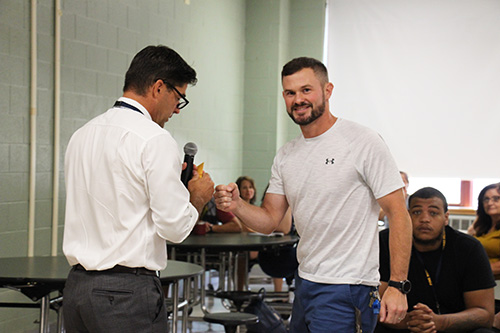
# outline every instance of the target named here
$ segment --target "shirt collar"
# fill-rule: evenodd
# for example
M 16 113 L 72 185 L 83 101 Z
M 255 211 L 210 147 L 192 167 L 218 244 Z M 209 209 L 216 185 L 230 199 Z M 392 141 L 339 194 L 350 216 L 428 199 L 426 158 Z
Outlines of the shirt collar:
M 121 96 L 123 97 L 118 98 L 118 101 L 122 101 L 129 104 L 134 106 L 138 108 L 142 112 L 145 117 L 152 121 L 151 115 L 149 113 L 145 107 L 143 106 L 138 102 L 130 98 L 125 97 Z

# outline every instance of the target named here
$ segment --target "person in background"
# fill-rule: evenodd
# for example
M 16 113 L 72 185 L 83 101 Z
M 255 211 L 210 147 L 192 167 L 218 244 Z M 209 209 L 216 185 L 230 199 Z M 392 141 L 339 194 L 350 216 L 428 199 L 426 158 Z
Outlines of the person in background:
M 241 198 L 250 204 L 254 205 L 255 203 L 257 194 L 254 180 L 250 177 L 246 176 L 240 176 L 236 181 L 236 183 L 239 189 Z
M 500 183 L 487 185 L 480 193 L 478 197 L 477 216 L 475 221 L 472 226 L 472 233 L 481 243 L 485 249 L 489 259 L 493 273 L 496 279 L 500 279 Z
M 496 280 L 500 280 L 500 183 L 497 183 L 486 186 L 479 194 L 475 221 L 469 228 L 468 232 L 476 237 L 481 243 L 485 249 L 488 256 L 492 271 Z M 493 326 L 498 329 L 500 329 L 500 313 L 497 305 L 497 308 Z
M 296 255 L 296 245 L 291 246 L 284 246 L 277 249 L 262 250 L 258 252 L 258 262 L 264 272 L 272 277 L 275 292 L 283 292 L 283 279 L 292 277 L 298 266 Z M 281 232 L 285 235 L 290 234 L 293 230 L 293 219 L 290 207 L 286 213 L 276 231 Z
M 254 205 L 256 200 L 257 194 L 254 179 L 248 176 L 241 176 L 236 180 L 236 184 L 240 192 L 240 196 L 242 199 L 250 204 Z M 291 210 L 288 210 L 280 223 L 279 227 L 275 231 L 284 233 L 282 234 L 287 234 L 291 231 L 292 221 Z M 243 290 L 244 286 L 243 276 L 245 276 L 245 268 L 244 261 L 240 260 L 238 267 L 239 271 L 238 272 L 239 281 L 238 290 Z M 249 251 L 249 270 L 254 264 L 258 263 L 259 251 Z M 283 278 L 273 277 L 274 292 L 280 292 L 283 290 Z M 255 232 L 255 231 L 243 225 L 243 230 L 247 232 Z
M 263 271 L 273 277 L 274 292 L 279 292 L 283 291 L 283 278 L 289 278 L 290 272 L 295 272 L 298 266 L 296 255 L 296 245 L 292 246 L 287 246 L 283 247 L 278 250 L 264 250 L 258 252 L 258 261 Z M 296 233 L 293 223 L 291 208 L 289 207 L 279 225 L 274 232 L 282 232 L 285 236 L 293 232 Z M 267 185 L 261 201 L 263 201 L 269 185 Z
M 217 186 L 215 195 L 217 206 L 221 210 L 233 212 L 248 228 L 263 233 L 270 233 L 276 229 L 290 206 L 300 239 L 297 250 L 299 266 L 295 281 L 296 288 L 290 327 L 292 332 L 353 332 L 357 327 L 368 333 L 374 329 L 379 309 L 382 322 L 396 323 L 404 318 L 407 309 L 405 289 L 411 245 L 411 225 L 402 190 L 403 184 L 395 162 L 383 140 L 376 132 L 348 120 L 336 117 L 330 112 L 329 101 L 333 91 L 333 84 L 329 82 L 327 68 L 319 61 L 313 58 L 301 57 L 292 60 L 284 66 L 281 74 L 284 99 L 288 115 L 301 128 L 301 135 L 286 144 L 278 151 L 273 164 L 268 190 L 261 206 L 257 207 L 243 200 L 235 183 Z M 376 223 L 380 207 L 384 208 L 390 222 L 391 258 L 391 279 L 395 284 L 387 289 L 378 308 L 378 282 L 378 231 Z
M 426 187 L 419 190 L 409 197 L 409 210 L 413 226 L 413 246 L 409 269 L 408 277 L 412 284 L 408 297 L 409 312 L 403 321 L 397 324 L 378 324 L 376 332 L 467 332 L 491 332 L 494 310 L 494 295 L 493 288 L 495 284 L 485 251 L 477 240 L 448 226 L 449 213 L 446 199 L 440 191 L 430 187 Z M 380 268 L 381 282 L 380 291 L 382 296 L 387 289 L 390 274 L 388 229 L 380 231 Z
M 243 229 L 242 224 L 235 215 L 229 212 L 225 212 L 216 208 L 214 197 L 207 203 L 200 217 L 200 221 L 205 222 L 206 233 L 240 233 Z
M 64 290 L 64 324 L 67 332 L 168 332 L 168 321 L 163 292 L 158 274 L 167 264 L 167 251 L 166 240 L 177 243 L 183 241 L 191 232 L 203 207 L 213 197 L 214 185 L 207 172 L 200 175 L 195 171 L 186 188 L 180 180 L 181 170 L 186 167 L 180 158 L 178 145 L 169 132 L 163 129 L 165 123 L 187 105 L 186 92 L 188 84 L 196 84 L 196 72 L 172 49 L 162 45 L 146 47 L 135 55 L 126 74 L 122 97 L 106 112 L 94 118 L 73 134 L 68 145 L 65 158 L 66 206 L 63 251 L 72 268 L 68 275 Z

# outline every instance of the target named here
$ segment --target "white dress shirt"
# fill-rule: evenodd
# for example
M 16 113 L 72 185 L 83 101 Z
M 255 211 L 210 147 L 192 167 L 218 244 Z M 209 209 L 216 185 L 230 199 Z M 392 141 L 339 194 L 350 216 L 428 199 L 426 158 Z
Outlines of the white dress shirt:
M 189 193 L 180 180 L 182 162 L 177 144 L 169 132 L 154 123 L 146 109 L 136 101 L 122 97 L 120 100 L 136 107 L 140 112 L 125 107 L 114 107 L 90 121 L 74 133 L 68 145 L 65 159 L 66 209 L 63 251 L 71 265 L 80 264 L 88 270 L 103 270 L 118 265 L 130 267 L 143 267 L 153 270 L 164 270 L 167 261 L 166 240 L 177 243 L 183 241 L 189 234 L 198 218 L 198 213 L 189 201 Z

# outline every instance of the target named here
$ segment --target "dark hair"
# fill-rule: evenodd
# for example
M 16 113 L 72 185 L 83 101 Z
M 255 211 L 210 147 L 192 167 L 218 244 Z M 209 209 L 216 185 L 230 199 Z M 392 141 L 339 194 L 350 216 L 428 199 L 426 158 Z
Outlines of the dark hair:
M 311 68 L 314 72 L 316 76 L 322 84 L 326 84 L 329 80 L 328 77 L 328 73 L 327 69 L 323 63 L 316 59 L 307 57 L 298 57 L 300 58 L 295 58 L 290 61 L 286 64 L 284 66 L 282 70 L 281 75 L 282 81 L 285 76 L 291 75 L 305 68 Z
M 148 46 L 135 55 L 126 74 L 123 92 L 131 90 L 139 95 L 144 96 L 148 88 L 152 85 L 159 79 L 164 80 L 170 84 L 176 86 L 181 86 L 185 84 L 189 84 L 193 85 L 197 83 L 196 71 L 184 61 L 184 59 L 174 50 L 166 46 L 160 45 L 156 46 Z
M 478 197 L 478 202 L 476 214 L 477 218 L 474 224 L 474 228 L 476 232 L 476 236 L 480 236 L 488 233 L 492 226 L 492 218 L 488 215 L 484 209 L 483 199 L 487 191 L 491 189 L 497 189 L 500 193 L 500 182 L 495 184 L 491 184 L 482 189 Z M 500 229 L 500 225 L 498 224 L 494 226 L 496 230 Z
M 254 190 L 254 196 L 250 199 L 249 203 L 254 204 L 256 200 L 257 194 L 257 193 L 254 180 L 251 178 L 247 176 L 240 176 L 236 181 L 237 186 L 240 191 L 240 196 L 241 194 L 241 185 L 243 181 L 247 181 L 250 182 Z
M 420 189 L 414 193 L 409 197 L 408 206 L 409 207 L 411 207 L 412 200 L 417 198 L 426 199 L 434 198 L 435 197 L 440 199 L 443 203 L 444 212 L 446 213 L 448 210 L 448 206 L 447 201 L 444 195 L 438 190 L 434 188 L 430 187 L 425 187 Z

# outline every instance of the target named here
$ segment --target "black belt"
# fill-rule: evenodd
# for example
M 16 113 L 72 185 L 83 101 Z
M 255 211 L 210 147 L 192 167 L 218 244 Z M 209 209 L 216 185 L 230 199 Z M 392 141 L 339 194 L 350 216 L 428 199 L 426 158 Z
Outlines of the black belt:
M 142 275 L 159 276 L 159 275 L 157 271 L 153 271 L 142 267 L 136 268 L 132 268 L 124 266 L 118 265 L 117 265 L 112 268 L 105 270 L 97 271 L 99 270 L 87 270 L 80 264 L 79 264 L 72 266 L 77 270 L 83 270 L 87 272 L 94 273 L 126 273 L 131 274 Z

